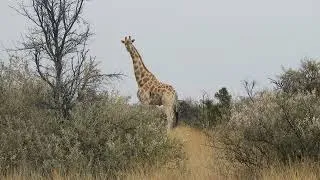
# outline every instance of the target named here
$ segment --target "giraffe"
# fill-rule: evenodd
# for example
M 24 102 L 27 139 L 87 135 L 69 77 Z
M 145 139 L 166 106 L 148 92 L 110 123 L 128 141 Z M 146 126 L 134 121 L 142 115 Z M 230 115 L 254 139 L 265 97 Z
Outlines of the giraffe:
M 177 126 L 178 120 L 178 97 L 176 92 L 172 86 L 161 82 L 150 72 L 144 64 L 142 59 L 139 53 L 133 44 L 135 40 L 130 37 L 125 37 L 125 39 L 121 41 L 125 46 L 130 55 L 133 62 L 134 73 L 138 87 L 137 96 L 140 102 L 144 105 L 155 105 L 159 106 L 163 105 L 163 109 L 166 115 L 167 121 L 167 128 L 169 132 L 172 129 Z

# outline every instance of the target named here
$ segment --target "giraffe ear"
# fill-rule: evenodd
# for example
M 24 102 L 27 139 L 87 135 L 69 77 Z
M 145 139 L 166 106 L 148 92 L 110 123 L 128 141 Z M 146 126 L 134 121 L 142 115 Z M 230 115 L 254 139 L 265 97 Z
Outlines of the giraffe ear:
M 132 44 L 135 40 L 136 39 L 132 39 Z
M 123 43 L 125 43 L 125 41 L 123 40 L 120 41 Z

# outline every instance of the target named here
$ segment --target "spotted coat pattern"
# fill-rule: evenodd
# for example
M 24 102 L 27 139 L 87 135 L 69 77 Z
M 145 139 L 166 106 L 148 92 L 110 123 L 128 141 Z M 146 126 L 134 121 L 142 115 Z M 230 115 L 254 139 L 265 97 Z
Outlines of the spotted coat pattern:
M 148 70 L 144 64 L 141 56 L 133 44 L 134 40 L 130 36 L 125 38 L 122 42 L 125 46 L 131 57 L 133 64 L 134 72 L 136 80 L 138 87 L 137 96 L 139 100 L 142 104 L 149 105 L 156 105 L 160 106 L 163 105 L 165 113 L 167 117 L 168 125 L 168 130 L 172 129 L 177 125 L 178 117 L 178 109 L 177 94 L 174 88 L 170 85 L 161 82 Z

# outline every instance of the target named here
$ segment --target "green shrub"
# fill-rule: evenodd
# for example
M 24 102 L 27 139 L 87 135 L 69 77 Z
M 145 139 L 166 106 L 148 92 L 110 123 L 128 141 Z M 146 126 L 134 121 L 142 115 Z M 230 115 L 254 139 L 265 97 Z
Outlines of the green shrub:
M 287 164 L 291 162 L 306 160 L 318 161 L 320 153 L 320 99 L 314 94 L 302 94 L 290 95 L 286 93 L 266 92 L 261 92 L 254 97 L 253 101 L 242 101 L 234 105 L 232 112 L 230 121 L 226 124 L 221 126 L 219 132 L 217 132 L 218 138 L 216 145 L 222 146 L 224 153 L 228 160 L 234 163 L 239 163 L 251 169 L 268 167 L 275 163 L 279 163 Z

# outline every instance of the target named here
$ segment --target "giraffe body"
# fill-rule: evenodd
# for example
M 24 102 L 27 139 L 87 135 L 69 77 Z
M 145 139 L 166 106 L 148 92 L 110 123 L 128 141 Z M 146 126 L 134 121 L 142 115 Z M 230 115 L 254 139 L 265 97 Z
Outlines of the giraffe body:
M 168 131 L 177 125 L 178 117 L 178 108 L 177 110 L 178 103 L 177 99 L 178 99 L 176 92 L 172 86 L 161 82 L 148 70 L 144 64 L 140 55 L 136 49 L 133 44 L 134 40 L 130 36 L 125 38 L 122 42 L 126 47 L 127 50 L 131 56 L 133 63 L 134 71 L 136 79 L 138 86 L 137 96 L 140 102 L 145 105 L 156 105 L 160 106 L 163 105 L 165 114 L 166 114 L 168 126 L 167 124 Z

